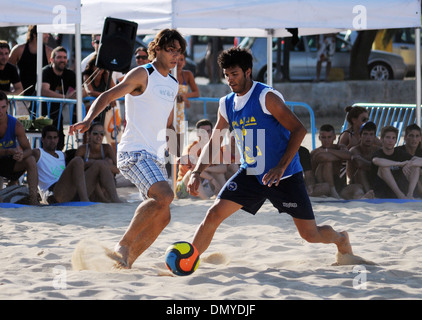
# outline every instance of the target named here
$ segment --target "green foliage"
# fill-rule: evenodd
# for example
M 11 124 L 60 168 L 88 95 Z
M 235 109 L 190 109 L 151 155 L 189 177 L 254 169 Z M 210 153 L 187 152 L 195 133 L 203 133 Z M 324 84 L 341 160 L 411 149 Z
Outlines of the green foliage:
M 20 36 L 19 31 L 17 26 L 13 26 L 15 27 L 0 27 L 0 40 L 5 40 L 9 42 L 14 41 Z

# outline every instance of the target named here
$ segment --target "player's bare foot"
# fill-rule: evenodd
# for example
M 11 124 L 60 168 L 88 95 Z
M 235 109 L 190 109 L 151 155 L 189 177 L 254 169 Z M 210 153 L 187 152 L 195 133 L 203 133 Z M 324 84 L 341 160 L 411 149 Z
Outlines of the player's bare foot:
M 341 254 L 353 254 L 352 249 L 349 238 L 348 233 L 345 231 L 341 231 L 343 232 L 339 232 L 339 233 L 341 236 L 340 242 L 336 243 L 338 250 Z
M 127 259 L 128 253 L 126 248 L 117 244 L 114 249 L 114 251 L 109 250 L 108 252 L 107 250 L 107 256 L 116 261 L 116 263 L 115 268 L 122 269 L 128 269 L 130 268 L 128 264 Z
M 368 192 L 363 195 L 361 199 L 375 199 L 375 194 L 373 190 L 369 190 Z

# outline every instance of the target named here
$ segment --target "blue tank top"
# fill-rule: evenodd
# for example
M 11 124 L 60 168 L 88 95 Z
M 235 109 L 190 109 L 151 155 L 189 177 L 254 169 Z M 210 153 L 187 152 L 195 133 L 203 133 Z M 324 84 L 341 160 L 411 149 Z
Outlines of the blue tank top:
M 243 108 L 237 111 L 235 109 L 234 102 L 235 92 L 227 95 L 225 101 L 227 115 L 230 127 L 234 131 L 237 145 L 240 151 L 241 159 L 241 167 L 247 169 L 247 173 L 255 175 L 261 184 L 263 176 L 272 168 L 278 164 L 285 152 L 290 136 L 290 132 L 280 124 L 276 118 L 263 112 L 259 99 L 262 90 L 269 87 L 261 83 L 257 83 L 249 99 Z M 287 177 L 303 170 L 297 152 L 285 171 L 283 177 Z
M 5 135 L 1 138 L 0 139 L 0 148 L 6 149 L 11 148 L 16 148 L 17 146 L 17 142 L 15 132 L 16 123 L 17 119 L 9 115 L 8 116 L 8 120 L 7 129 Z

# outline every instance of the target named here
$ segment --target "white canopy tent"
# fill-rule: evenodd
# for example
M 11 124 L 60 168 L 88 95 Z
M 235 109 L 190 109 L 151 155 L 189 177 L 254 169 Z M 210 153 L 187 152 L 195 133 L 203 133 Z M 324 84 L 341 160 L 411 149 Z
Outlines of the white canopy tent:
M 290 36 L 285 28 L 298 28 L 300 35 L 326 33 L 349 29 L 357 30 L 414 27 L 420 33 L 421 17 L 421 0 L 369 0 L 365 1 L 347 0 L 218 0 L 211 1 L 205 0 L 122 0 L 117 3 L 113 0 L 82 0 L 80 32 L 84 34 L 101 33 L 105 17 L 113 17 L 133 21 L 138 24 L 138 34 L 154 33 L 164 28 L 177 28 L 181 33 L 193 35 L 238 36 L 268 37 L 268 83 L 272 84 L 272 69 L 271 38 L 276 37 Z M 55 32 L 64 33 L 73 33 L 75 29 L 71 22 L 55 25 Z M 420 107 L 421 94 L 420 71 L 417 75 L 417 92 L 416 103 Z M 40 27 L 40 31 L 51 32 L 51 26 Z M 417 117 L 420 122 L 420 108 L 417 108 Z M 418 60 L 421 53 L 416 53 Z M 419 44 L 416 50 L 421 50 Z M 420 60 L 415 63 L 420 65 Z
M 420 0 L 371 0 L 367 1 L 345 0 L 217 0 L 210 1 L 204 0 L 123 0 L 117 3 L 113 0 L 81 0 L 82 5 L 81 14 L 81 34 L 101 33 L 105 17 L 113 17 L 138 22 L 138 34 L 154 33 L 164 28 L 176 28 L 184 34 L 266 37 L 269 29 L 273 30 L 273 36 L 279 37 L 289 35 L 284 28 L 299 28 L 300 34 L 318 34 L 321 30 L 338 29 L 377 29 L 411 27 L 420 27 Z M 62 33 L 73 33 L 73 27 L 65 24 L 58 26 Z M 50 31 L 49 26 L 45 31 Z
M 117 3 L 113 0 L 60 0 L 52 4 L 45 0 L 38 1 L 22 0 L 12 4 L 4 2 L 0 16 L 0 25 L 39 24 L 38 32 L 75 33 L 79 41 L 79 34 L 101 33 L 105 17 L 113 17 L 138 22 L 138 34 L 154 33 L 164 28 L 177 28 L 181 33 L 195 35 L 213 35 L 266 37 L 270 40 L 274 36 L 280 37 L 290 35 L 285 28 L 299 28 L 299 35 L 324 33 L 348 29 L 378 29 L 411 27 L 420 28 L 421 22 L 421 0 L 369 0 L 365 1 L 347 0 L 226 0 L 122 0 Z M 417 103 L 420 107 L 420 76 L 418 71 L 417 80 Z M 271 41 L 268 42 L 268 67 L 272 68 Z M 80 44 L 76 41 L 76 63 L 80 62 Z M 81 104 L 78 102 L 78 118 L 81 114 Z M 270 69 L 268 82 L 272 83 L 272 73 Z M 82 3 L 82 9 L 77 5 Z M 421 56 L 417 53 L 417 59 Z
M 52 2 L 48 0 L 36 0 L 38 1 L 24 0 L 16 1 L 11 4 L 9 0 L 0 0 L 0 5 L 2 9 L 0 13 L 0 27 L 8 26 L 31 25 L 49 25 L 49 32 L 55 32 L 55 28 L 61 25 L 65 24 L 73 28 L 72 32 L 80 36 L 81 8 L 81 0 L 60 0 L 56 2 Z M 37 55 L 37 95 L 40 96 L 42 77 L 41 71 L 42 61 L 42 55 Z M 79 63 L 81 59 L 80 55 L 81 49 L 80 41 L 75 44 L 77 56 Z M 37 42 L 38 52 L 41 52 L 42 44 L 42 36 L 37 36 Z M 78 105 L 81 106 L 82 102 L 82 95 L 81 90 L 77 90 L 77 95 Z M 80 77 L 77 77 L 76 82 L 77 86 L 81 88 L 82 84 Z M 43 32 L 38 30 L 38 34 Z M 80 39 L 80 37 L 75 38 Z
M 81 4 L 81 0 L 59 0 L 54 2 L 47 0 L 22 0 L 16 1 L 4 0 L 0 0 L 1 11 L 0 12 L 0 27 L 11 26 L 46 24 L 56 25 L 62 23 L 67 23 L 72 25 L 80 23 L 81 19 L 81 11 L 80 13 Z

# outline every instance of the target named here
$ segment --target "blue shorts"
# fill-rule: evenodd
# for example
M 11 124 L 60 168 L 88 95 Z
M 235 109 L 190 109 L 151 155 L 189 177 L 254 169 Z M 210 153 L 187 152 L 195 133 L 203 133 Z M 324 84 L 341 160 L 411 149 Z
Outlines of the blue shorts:
M 279 212 L 286 212 L 294 218 L 300 219 L 311 220 L 315 219 L 312 207 L 308 195 L 303 178 L 303 173 L 300 172 L 280 181 L 278 186 L 274 185 L 270 187 L 261 185 L 255 175 L 247 175 L 245 169 L 241 168 L 235 175 L 230 178 L 220 192 L 217 198 L 233 201 L 243 206 L 242 209 L 252 214 L 256 214 L 263 204 L 268 199 Z
M 148 199 L 148 192 L 150 188 L 154 183 L 162 181 L 167 181 L 167 173 L 164 164 L 154 155 L 144 150 L 133 152 L 119 152 L 117 156 L 117 166 L 123 176 L 136 185 L 143 200 Z

